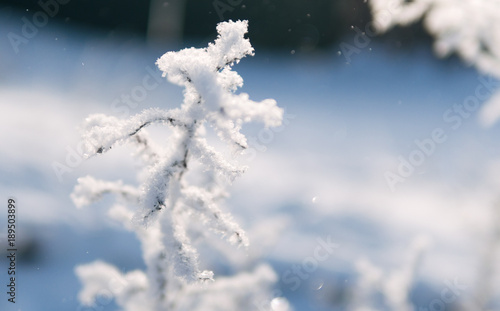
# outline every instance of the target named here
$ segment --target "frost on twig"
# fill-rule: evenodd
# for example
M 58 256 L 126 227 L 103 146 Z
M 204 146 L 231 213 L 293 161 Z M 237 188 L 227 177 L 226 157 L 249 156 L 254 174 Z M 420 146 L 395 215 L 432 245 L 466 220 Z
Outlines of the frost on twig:
M 213 272 L 200 269 L 199 256 L 189 229 L 199 220 L 205 228 L 223 237 L 230 243 L 240 247 L 248 247 L 248 240 L 242 228 L 219 205 L 226 195 L 225 186 L 244 172 L 245 168 L 225 158 L 222 153 L 209 145 L 205 136 L 207 126 L 211 127 L 221 140 L 230 148 L 240 151 L 248 147 L 246 138 L 240 131 L 245 122 L 261 122 L 267 127 L 280 126 L 283 113 L 274 100 L 252 101 L 246 93 L 234 93 L 243 84 L 243 80 L 231 67 L 247 55 L 253 55 L 253 48 L 245 36 L 248 26 L 246 21 L 229 21 L 217 25 L 218 38 L 205 49 L 190 48 L 175 52 L 168 52 L 157 60 L 157 65 L 169 81 L 184 88 L 184 101 L 179 108 L 168 110 L 156 108 L 147 109 L 125 120 L 99 114 L 89 116 L 82 125 L 85 153 L 89 158 L 99 155 L 128 142 L 136 147 L 136 155 L 145 166 L 139 176 L 139 185 L 126 185 L 119 181 L 111 182 L 98 180 L 89 176 L 80 178 L 71 196 L 76 206 L 80 207 L 94 203 L 106 194 L 113 194 L 119 199 L 109 212 L 109 216 L 137 234 L 142 246 L 143 256 L 147 269 L 123 274 L 110 264 L 97 262 L 77 267 L 76 272 L 84 286 L 79 296 L 82 303 L 89 305 L 106 289 L 124 310 L 255 310 L 251 304 L 241 305 L 249 300 L 263 298 L 276 277 L 270 268 L 259 268 L 252 274 L 244 274 L 216 281 L 210 285 L 205 281 L 213 281 Z M 155 144 L 148 135 L 146 128 L 154 124 L 168 127 L 171 132 L 167 144 Z M 185 175 L 192 174 L 195 162 L 201 165 L 208 180 L 195 184 Z M 110 290 L 108 281 L 124 284 L 120 290 Z M 207 304 L 194 303 L 193 296 Z
M 99 180 L 89 176 L 78 179 L 78 183 L 71 195 L 71 198 L 76 206 L 79 207 L 87 206 L 100 200 L 104 194 L 114 194 L 126 201 L 131 202 L 139 203 L 140 193 L 137 188 L 129 185 L 124 185 L 122 181 L 110 182 Z
M 452 1 L 446 0 L 418 0 L 414 1 L 394 0 L 370 0 L 371 9 L 374 16 L 374 24 L 380 32 L 384 32 L 396 25 L 407 25 L 423 18 L 425 28 L 435 37 L 435 50 L 442 57 L 454 52 L 458 53 L 464 60 L 478 66 L 483 71 L 492 73 L 496 72 L 500 77 L 500 52 L 498 48 L 500 44 L 499 30 L 500 24 L 500 7 L 497 0 L 483 0 L 479 1 L 473 0 Z
M 444 0 L 416 0 L 412 1 L 400 0 L 370 0 L 369 2 L 374 20 L 373 24 L 378 31 L 385 32 L 391 28 L 398 25 L 404 26 L 422 19 L 424 25 L 427 30 L 434 38 L 434 49 L 439 56 L 444 57 L 454 53 L 460 56 L 467 64 L 475 66 L 482 73 L 500 80 L 500 4 L 498 0 L 462 0 L 458 1 Z M 496 122 L 500 117 L 500 93 L 496 92 L 485 104 L 481 110 L 479 115 L 482 125 L 489 126 Z M 494 83 L 489 82 L 487 88 L 486 95 L 477 95 L 480 100 L 484 100 L 491 95 L 491 85 L 498 86 L 498 82 Z

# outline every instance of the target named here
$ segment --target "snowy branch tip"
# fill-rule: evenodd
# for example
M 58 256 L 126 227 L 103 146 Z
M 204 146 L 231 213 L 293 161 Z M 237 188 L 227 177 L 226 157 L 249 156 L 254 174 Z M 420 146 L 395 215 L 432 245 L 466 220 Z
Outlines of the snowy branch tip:
M 243 78 L 236 72 L 231 70 L 232 65 L 239 62 L 243 57 L 255 54 L 249 40 L 244 37 L 248 30 L 248 21 L 230 21 L 217 24 L 218 36 L 214 43 L 210 43 L 206 48 L 188 48 L 175 52 L 166 52 L 156 63 L 163 74 L 170 82 L 185 87 L 183 104 L 180 109 L 165 110 L 154 108 L 148 109 L 125 120 L 99 114 L 89 116 L 82 125 L 85 156 L 89 157 L 106 152 L 116 145 L 127 141 L 134 137 L 144 128 L 152 124 L 165 124 L 175 128 L 183 128 L 192 134 L 197 127 L 197 121 L 207 120 L 221 139 L 241 149 L 247 148 L 246 138 L 240 133 L 241 124 L 251 122 L 261 122 L 267 127 L 281 126 L 284 110 L 279 107 L 274 99 L 267 99 L 257 102 L 250 99 L 248 94 L 244 93 L 234 94 L 237 89 L 243 85 Z

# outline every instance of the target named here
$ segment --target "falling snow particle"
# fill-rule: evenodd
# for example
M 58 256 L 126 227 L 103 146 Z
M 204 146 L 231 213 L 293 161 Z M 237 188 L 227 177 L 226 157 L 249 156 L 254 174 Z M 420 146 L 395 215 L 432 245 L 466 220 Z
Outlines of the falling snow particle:
M 314 281 L 313 282 L 312 286 L 313 290 L 314 290 L 318 291 L 322 289 L 324 285 L 324 281 L 320 279 L 318 279 Z

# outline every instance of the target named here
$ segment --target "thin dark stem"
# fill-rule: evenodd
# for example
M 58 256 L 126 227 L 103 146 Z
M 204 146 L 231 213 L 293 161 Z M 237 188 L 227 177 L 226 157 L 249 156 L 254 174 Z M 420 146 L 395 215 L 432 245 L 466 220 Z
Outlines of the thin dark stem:
M 174 126 L 178 125 L 180 125 L 175 123 L 177 123 L 175 119 L 171 118 L 158 118 L 146 122 L 141 125 L 131 133 L 127 135 L 130 137 L 136 134 L 143 128 L 147 126 L 152 123 L 159 122 L 167 122 Z

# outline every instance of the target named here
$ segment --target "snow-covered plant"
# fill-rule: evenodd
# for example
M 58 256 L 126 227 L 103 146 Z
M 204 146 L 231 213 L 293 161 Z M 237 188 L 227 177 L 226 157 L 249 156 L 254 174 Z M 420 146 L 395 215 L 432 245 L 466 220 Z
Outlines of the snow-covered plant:
M 253 55 L 253 48 L 245 36 L 248 26 L 246 21 L 222 22 L 217 26 L 218 38 L 204 49 L 189 48 L 176 52 L 168 52 L 155 62 L 169 82 L 184 87 L 184 100 L 180 108 L 168 110 L 156 108 L 146 110 L 125 120 L 100 114 L 88 116 L 83 125 L 83 136 L 87 157 L 102 154 L 119 145 L 126 143 L 134 144 L 145 168 L 138 174 L 139 186 L 99 180 L 89 176 L 80 178 L 71 196 L 78 208 L 95 202 L 108 192 L 117 196 L 117 203 L 109 210 L 109 216 L 121 222 L 129 230 L 135 232 L 141 242 L 146 271 L 121 272 L 112 265 L 99 261 L 77 267 L 76 273 L 84 285 L 79 297 L 82 303 L 91 306 L 102 293 L 114 297 L 118 305 L 127 310 L 255 310 L 255 302 L 270 301 L 269 289 L 277 279 L 272 269 L 265 265 L 258 267 L 252 272 L 247 272 L 231 277 L 213 279 L 213 272 L 200 269 L 196 241 L 213 238 L 206 231 L 210 230 L 221 235 L 230 243 L 247 248 L 248 240 L 244 232 L 231 216 L 220 209 L 220 203 L 227 195 L 226 186 L 246 170 L 239 166 L 209 144 L 207 138 L 207 127 L 211 128 L 234 153 L 248 148 L 246 138 L 240 131 L 244 122 L 261 121 L 266 127 L 279 126 L 284 112 L 271 98 L 258 102 L 250 100 L 247 93 L 234 93 L 243 84 L 243 80 L 231 67 L 247 55 Z M 171 131 L 167 141 L 156 145 L 147 134 L 146 127 L 155 124 L 167 126 Z
M 374 16 L 374 25 L 380 31 L 384 32 L 396 25 L 404 26 L 422 19 L 425 27 L 435 38 L 435 51 L 441 56 L 445 56 L 455 52 L 468 62 L 476 65 L 485 72 L 500 75 L 500 2 L 496 0 L 464 0 L 460 1 L 442 0 L 416 0 L 412 1 L 400 0 L 370 0 L 371 10 Z
M 366 259 L 361 259 L 356 262 L 356 269 L 360 276 L 355 291 L 354 300 L 352 306 L 352 311 L 360 311 L 381 310 L 375 306 L 379 303 L 384 305 L 384 309 L 395 311 L 412 311 L 414 309 L 409 299 L 410 292 L 418 269 L 420 265 L 424 251 L 427 249 L 429 242 L 428 237 L 420 236 L 415 238 L 410 246 L 408 254 L 408 261 L 399 269 L 384 273 L 384 271 Z M 378 296 L 381 301 L 377 301 Z
M 404 26 L 422 19 L 426 29 L 435 39 L 434 48 L 437 54 L 442 57 L 456 53 L 469 64 L 473 65 L 482 73 L 500 79 L 500 0 L 462 0 L 458 1 L 448 0 L 370 0 L 369 2 L 374 20 L 374 25 L 379 32 L 384 32 L 397 25 Z M 500 118 L 500 92 L 497 92 L 484 106 L 479 114 L 482 124 L 489 126 Z

